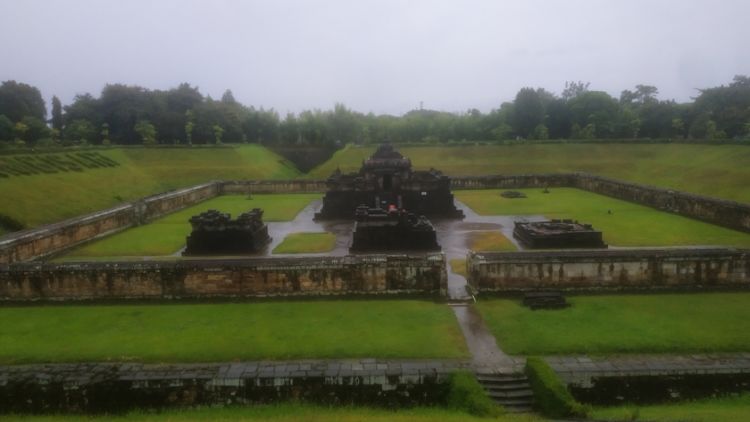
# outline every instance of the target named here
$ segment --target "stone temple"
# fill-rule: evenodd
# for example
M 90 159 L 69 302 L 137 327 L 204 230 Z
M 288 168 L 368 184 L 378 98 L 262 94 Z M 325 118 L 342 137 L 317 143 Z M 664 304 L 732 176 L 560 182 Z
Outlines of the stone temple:
M 399 210 L 406 209 L 416 214 L 434 218 L 464 218 L 463 212 L 455 207 L 453 195 L 450 191 L 450 179 L 437 170 L 419 171 L 412 170 L 411 161 L 393 149 L 391 145 L 386 143 L 380 146 L 374 154 L 363 162 L 359 172 L 344 174 L 338 169 L 327 179 L 327 192 L 323 200 L 323 207 L 314 217 L 319 220 L 342 219 L 352 219 L 358 206 L 365 205 L 369 208 L 380 208 L 386 210 L 392 206 Z
M 251 211 L 241 214 L 236 220 L 232 220 L 229 214 L 213 210 L 207 211 L 191 218 L 192 232 L 187 238 L 187 248 L 182 254 L 186 256 L 205 255 L 232 255 L 251 254 L 261 251 L 271 240 L 268 234 L 268 227 L 262 220 L 263 210 L 256 208 Z
M 566 219 L 564 220 L 554 220 L 542 222 L 516 222 L 514 229 L 513 236 L 521 242 L 524 247 L 531 249 L 550 249 L 573 248 L 607 248 L 607 244 L 603 242 L 602 232 L 595 230 L 590 224 L 584 224 L 572 220 Z
M 423 216 L 418 217 L 414 214 L 402 209 L 398 210 L 393 206 L 387 211 L 380 208 L 369 208 L 363 205 L 356 209 L 356 219 L 350 252 L 407 251 L 436 251 L 440 250 L 435 230 L 431 223 Z

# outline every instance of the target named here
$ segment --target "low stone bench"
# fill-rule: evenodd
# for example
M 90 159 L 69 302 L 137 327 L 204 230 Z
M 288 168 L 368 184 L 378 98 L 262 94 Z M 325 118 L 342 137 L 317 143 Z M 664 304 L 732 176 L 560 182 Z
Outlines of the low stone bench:
M 525 292 L 523 299 L 523 305 L 533 310 L 542 309 L 560 309 L 570 306 L 563 295 L 561 291 L 535 291 L 533 292 Z

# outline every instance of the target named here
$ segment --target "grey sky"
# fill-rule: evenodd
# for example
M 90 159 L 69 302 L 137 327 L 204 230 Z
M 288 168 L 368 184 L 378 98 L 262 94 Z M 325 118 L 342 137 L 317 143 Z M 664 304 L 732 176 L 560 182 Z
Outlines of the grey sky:
M 38 86 L 47 100 L 57 94 L 66 105 L 78 92 L 98 95 L 106 82 L 135 84 L 154 89 L 166 89 L 187 81 L 217 99 L 228 87 L 243 104 L 277 108 L 281 113 L 311 108 L 330 108 L 339 101 L 358 111 L 399 114 L 417 107 L 422 100 L 426 108 L 460 112 L 473 107 L 486 111 L 512 99 L 522 86 L 543 87 L 559 94 L 567 80 L 590 81 L 591 88 L 615 95 L 640 83 L 655 85 L 660 89 L 660 98 L 687 101 L 699 88 L 727 84 L 735 74 L 750 74 L 750 1 L 631 0 L 601 1 L 416 1 L 309 1 L 67 0 L 0 0 L 0 36 L 3 45 L 0 57 L 0 80 L 12 79 Z

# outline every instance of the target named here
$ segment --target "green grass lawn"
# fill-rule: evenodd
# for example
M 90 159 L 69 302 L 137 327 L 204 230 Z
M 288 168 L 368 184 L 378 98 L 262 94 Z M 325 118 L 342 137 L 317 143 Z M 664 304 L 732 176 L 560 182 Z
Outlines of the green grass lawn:
M 567 298 L 572 306 L 566 309 L 533 311 L 521 305 L 520 301 L 505 299 L 485 299 L 476 305 L 497 339 L 499 346 L 507 353 L 526 355 L 638 353 L 750 352 L 750 293 L 703 293 L 699 294 L 667 294 L 600 296 L 572 296 Z
M 506 237 L 499 231 L 481 231 L 472 233 L 469 235 L 470 241 L 470 249 L 477 251 L 516 251 L 517 247 Z
M 455 273 L 465 277 L 467 277 L 466 264 L 466 259 L 450 259 L 449 262 L 450 267 L 451 265 L 451 270 Z
M 272 359 L 276 360 L 306 358 L 466 358 L 468 354 L 463 338 L 453 314 L 447 306 L 421 300 L 352 300 L 348 301 L 313 301 L 228 304 L 165 304 L 141 305 L 1 307 L 0 316 L 0 364 L 16 364 L 38 362 L 118 361 L 165 362 L 198 362 Z
M 330 251 L 334 248 L 336 239 L 334 234 L 326 232 L 305 232 L 301 233 L 293 233 L 288 235 L 279 245 L 274 248 L 273 253 L 278 254 L 318 253 L 322 253 Z
M 78 416 L 69 415 L 41 416 L 35 415 L 23 416 L 3 415 L 4 421 L 49 422 L 88 421 L 94 422 L 105 421 L 151 421 L 155 422 L 194 421 L 235 421 L 314 422 L 460 422 L 486 421 L 507 422 L 540 422 L 544 420 L 536 416 L 508 414 L 493 418 L 476 417 L 462 411 L 436 407 L 426 408 L 422 407 L 394 410 L 360 407 L 328 407 L 298 404 L 283 404 L 279 405 L 262 405 L 243 407 L 205 408 L 180 410 L 167 410 L 156 413 L 136 412 L 123 415 Z
M 288 179 L 300 175 L 296 169 L 270 150 L 256 145 L 246 145 L 239 147 L 213 148 L 115 148 L 96 151 L 101 154 L 119 163 L 117 167 L 92 169 L 82 172 L 71 172 L 0 178 L 0 197 L 7 199 L 0 212 L 32 227 L 107 208 L 122 202 L 177 188 L 184 187 L 219 179 Z
M 229 195 L 216 197 L 180 211 L 168 215 L 149 224 L 129 229 L 111 236 L 89 243 L 66 254 L 64 260 L 93 257 L 160 256 L 173 254 L 185 245 L 186 238 L 191 232 L 189 218 L 211 208 L 230 213 L 234 219 L 240 214 L 255 208 L 262 208 L 264 212 L 263 218 L 264 222 L 291 221 L 306 206 L 314 200 L 319 198 L 320 194 L 254 194 L 251 199 L 241 195 Z
M 604 408 L 594 408 L 593 417 L 600 420 L 621 421 L 683 422 L 745 422 L 750 421 L 750 393 L 740 396 L 702 400 L 698 401 L 646 406 L 627 406 Z
M 510 199 L 502 197 L 499 190 L 477 190 L 455 191 L 455 197 L 481 215 L 543 215 L 548 218 L 570 218 L 591 224 L 597 229 L 602 231 L 605 241 L 614 246 L 666 246 L 689 245 L 716 245 L 742 247 L 750 247 L 750 234 L 721 227 L 625 201 L 619 200 L 585 191 L 572 188 L 553 188 L 546 194 L 540 189 L 519 189 L 528 196 L 524 199 Z
M 582 171 L 609 177 L 750 203 L 750 190 L 747 185 L 750 177 L 750 145 L 712 145 L 660 144 L 656 145 L 636 144 L 540 144 L 535 145 L 479 146 L 442 147 L 438 146 L 397 148 L 404 155 L 412 160 L 414 166 L 419 169 L 436 168 L 451 176 L 474 175 L 543 173 Z M 336 153 L 330 160 L 310 172 L 307 177 L 320 179 L 328 177 L 338 166 L 343 171 L 358 171 L 363 159 L 374 153 L 375 147 L 349 147 Z

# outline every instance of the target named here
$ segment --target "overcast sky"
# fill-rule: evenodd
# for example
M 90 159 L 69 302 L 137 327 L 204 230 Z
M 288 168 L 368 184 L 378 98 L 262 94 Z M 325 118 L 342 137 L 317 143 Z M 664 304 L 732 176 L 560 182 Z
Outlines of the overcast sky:
M 511 100 L 522 86 L 542 87 L 559 94 L 568 80 L 589 81 L 592 89 L 606 91 L 615 96 L 639 83 L 658 86 L 661 98 L 688 102 L 696 89 L 729 83 L 735 74 L 750 74 L 750 1 L 742 0 L 498 1 L 386 1 L 251 1 L 229 0 L 196 1 L 180 0 L 0 0 L 0 81 L 12 79 L 38 86 L 47 100 L 56 94 L 66 105 L 79 93 L 99 94 L 105 83 L 137 84 L 152 89 L 168 89 L 186 81 L 217 99 L 229 87 L 240 102 L 286 112 L 312 108 L 330 109 L 336 101 L 363 112 L 400 114 L 423 104 L 425 108 L 459 112 L 475 107 L 485 112 Z

